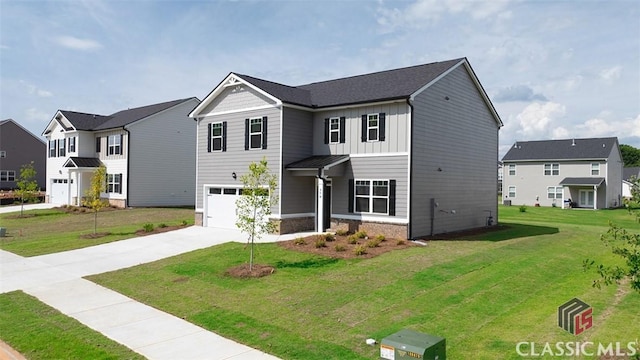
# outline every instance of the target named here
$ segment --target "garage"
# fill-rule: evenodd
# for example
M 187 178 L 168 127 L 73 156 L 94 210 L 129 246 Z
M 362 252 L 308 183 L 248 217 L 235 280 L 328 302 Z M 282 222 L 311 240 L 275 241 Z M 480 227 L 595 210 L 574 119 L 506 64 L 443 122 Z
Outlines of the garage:
M 206 226 L 231 229 L 236 229 L 236 202 L 240 195 L 241 188 L 229 187 L 210 187 L 207 191 L 205 215 L 206 213 Z
M 53 204 L 63 205 L 69 203 L 69 179 L 52 179 L 51 181 L 49 202 Z

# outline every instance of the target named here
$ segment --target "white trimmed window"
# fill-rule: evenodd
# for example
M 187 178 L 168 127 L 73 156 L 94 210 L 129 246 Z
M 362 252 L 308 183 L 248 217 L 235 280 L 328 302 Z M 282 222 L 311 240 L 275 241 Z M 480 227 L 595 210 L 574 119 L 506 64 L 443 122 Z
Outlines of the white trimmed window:
M 108 155 L 114 155 L 123 154 L 122 149 L 122 135 L 111 135 L 109 136 L 108 137 Z
M 122 174 L 108 174 L 107 177 L 107 192 L 110 193 L 122 193 Z
M 355 212 L 362 213 L 366 213 L 389 214 L 389 180 L 355 180 Z
M 217 123 L 211 123 L 211 138 L 210 151 L 223 151 L 223 125 L 222 121 Z
M 334 118 L 330 118 L 329 131 L 329 143 L 339 143 L 340 141 L 340 133 L 341 129 L 340 124 L 340 118 L 336 117 Z
M 379 119 L 378 114 L 370 114 L 366 117 L 368 118 L 367 125 L 367 137 L 368 141 L 378 141 L 379 139 Z
M 600 164 L 598 163 L 591 163 L 591 175 L 594 176 L 599 176 L 600 174 Z
M 11 170 L 4 170 L 0 171 L 0 181 L 15 181 L 15 177 L 16 175 L 15 171 Z
M 263 148 L 263 118 L 251 118 L 249 124 L 249 149 L 259 149 Z
M 555 175 L 559 175 L 559 164 L 557 163 L 548 163 L 544 164 L 544 175 L 547 176 Z
M 76 150 L 76 137 L 72 137 L 68 139 L 68 151 L 71 152 L 75 152 Z
M 516 174 L 516 164 L 509 164 L 508 169 L 508 174 L 511 176 L 515 176 Z
M 0 158 L 6 158 L 6 151 L 0 151 Z
M 547 188 L 547 198 L 550 199 L 562 199 L 563 197 L 563 187 L 556 187 L 552 186 Z
M 58 156 L 60 157 L 64 157 L 66 154 L 66 143 L 65 139 L 62 139 L 58 140 Z
M 508 197 L 511 198 L 515 198 L 516 196 L 516 186 L 509 186 L 508 189 Z

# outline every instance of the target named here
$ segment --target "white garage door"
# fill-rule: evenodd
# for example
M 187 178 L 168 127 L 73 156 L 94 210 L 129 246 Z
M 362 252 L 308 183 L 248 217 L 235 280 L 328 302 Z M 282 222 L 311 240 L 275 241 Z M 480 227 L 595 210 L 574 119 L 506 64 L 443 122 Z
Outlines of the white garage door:
M 207 227 L 215 227 L 232 229 L 236 229 L 236 201 L 239 197 L 240 189 L 236 188 L 212 187 L 208 189 L 207 196 L 206 217 L 207 221 L 206 223 Z
M 69 186 L 68 179 L 52 179 L 51 189 L 50 194 L 50 203 L 55 204 L 61 205 L 68 204 L 69 199 L 68 196 Z

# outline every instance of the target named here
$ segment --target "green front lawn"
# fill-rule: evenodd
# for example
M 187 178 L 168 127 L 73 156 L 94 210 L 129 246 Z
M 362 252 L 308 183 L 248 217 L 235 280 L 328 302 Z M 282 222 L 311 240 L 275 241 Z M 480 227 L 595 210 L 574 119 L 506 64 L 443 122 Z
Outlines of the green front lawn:
M 275 244 L 259 244 L 256 248 L 256 261 L 277 267 L 275 274 L 259 279 L 243 280 L 228 278 L 223 273 L 228 268 L 248 261 L 248 251 L 243 244 L 230 243 L 119 271 L 90 277 L 94 281 L 225 336 L 285 359 L 370 359 L 379 357 L 379 347 L 364 345 L 367 338 L 381 339 L 403 328 L 446 337 L 448 359 L 517 359 L 516 344 L 520 342 L 553 343 L 560 341 L 624 342 L 635 341 L 640 331 L 640 294 L 628 291 L 628 286 L 615 286 L 597 290 L 590 285 L 597 274 L 583 272 L 582 263 L 585 258 L 608 262 L 618 261 L 599 240 L 611 220 L 628 229 L 640 228 L 633 217 L 624 210 L 585 211 L 530 207 L 523 213 L 514 207 L 500 207 L 501 230 L 454 241 L 431 241 L 427 246 L 395 251 L 372 259 L 334 260 L 286 250 Z M 557 307 L 576 296 L 593 307 L 594 327 L 577 337 L 557 327 Z
M 27 358 L 32 360 L 43 359 L 144 359 L 144 357 L 96 332 L 73 319 L 42 303 L 35 298 L 20 291 L 0 294 L 0 335 L 3 340 Z
M 143 229 L 143 224 L 150 223 L 156 227 L 162 224 L 169 226 L 180 225 L 184 222 L 191 226 L 194 221 L 194 210 L 186 208 L 138 208 L 102 211 L 98 213 L 97 233 L 107 232 L 111 235 L 95 238 L 84 238 L 80 235 L 92 234 L 94 229 L 94 213 L 68 213 L 58 209 L 24 211 L 27 217 L 18 218 L 19 212 L 15 213 L 0 214 L 0 225 L 8 230 L 5 237 L 0 238 L 0 248 L 24 256 L 33 256 L 87 247 L 119 240 L 135 237 L 137 231 Z

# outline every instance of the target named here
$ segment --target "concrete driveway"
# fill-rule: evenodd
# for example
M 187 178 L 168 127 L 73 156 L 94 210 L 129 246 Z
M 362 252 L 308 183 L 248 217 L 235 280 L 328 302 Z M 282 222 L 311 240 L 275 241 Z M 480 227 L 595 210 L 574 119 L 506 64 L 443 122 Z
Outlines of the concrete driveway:
M 232 241 L 245 242 L 248 237 L 236 230 L 209 228 L 192 226 L 184 229 L 104 244 L 87 248 L 27 258 L 0 249 L 0 293 L 21 290 L 114 340 L 151 359 L 207 359 L 216 360 L 229 359 L 240 360 L 277 358 L 220 336 L 167 313 L 163 312 L 84 279 L 81 277 L 125 268 Z M 271 242 L 291 239 L 308 234 L 268 235 L 261 242 Z

